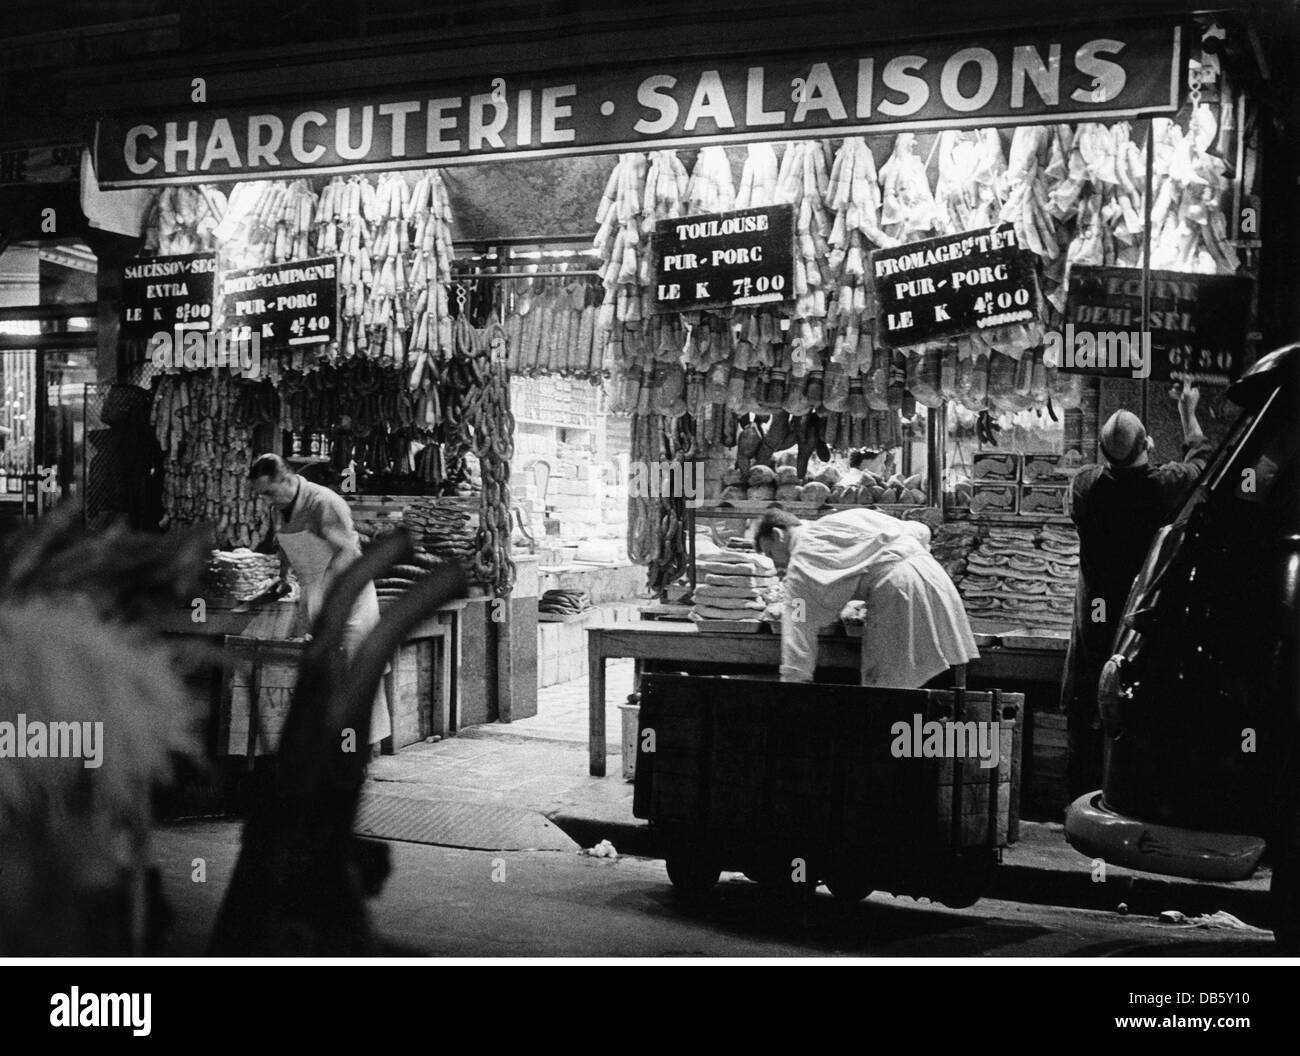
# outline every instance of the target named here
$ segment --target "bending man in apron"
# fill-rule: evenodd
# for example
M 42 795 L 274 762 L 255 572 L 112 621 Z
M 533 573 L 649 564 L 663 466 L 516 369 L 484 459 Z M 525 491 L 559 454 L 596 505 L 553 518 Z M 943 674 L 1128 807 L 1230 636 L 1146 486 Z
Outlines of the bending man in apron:
M 273 518 L 276 538 L 282 550 L 281 565 L 282 577 L 290 565 L 297 577 L 309 624 L 314 624 L 332 580 L 361 554 L 349 507 L 342 497 L 326 487 L 307 481 L 293 471 L 279 455 L 267 454 L 254 460 L 249 473 L 252 491 L 266 499 L 276 511 Z M 374 583 L 368 583 L 359 595 L 344 629 L 344 649 L 349 657 L 381 618 Z M 373 747 L 392 733 L 383 682 L 381 681 L 370 719 L 369 741 Z
M 849 510 L 806 523 L 784 510 L 767 510 L 755 535 L 755 547 L 785 571 L 786 600 L 782 625 L 781 681 L 812 681 L 816 667 L 818 631 L 836 622 L 848 601 L 865 601 L 868 610 L 863 631 L 863 685 L 915 689 L 954 666 L 965 664 L 979 656 L 962 601 L 950 577 L 928 552 L 929 530 L 923 523 L 904 521 L 869 509 Z

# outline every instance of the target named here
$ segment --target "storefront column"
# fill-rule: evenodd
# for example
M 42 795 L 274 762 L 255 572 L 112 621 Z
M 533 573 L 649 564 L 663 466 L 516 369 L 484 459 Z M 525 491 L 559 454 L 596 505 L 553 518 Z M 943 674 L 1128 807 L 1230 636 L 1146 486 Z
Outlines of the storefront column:
M 116 382 L 121 372 L 118 353 L 119 324 L 123 271 L 124 263 L 137 254 L 143 240 L 89 228 L 85 233 L 85 240 L 98 258 L 97 285 L 97 377 L 101 385 Z

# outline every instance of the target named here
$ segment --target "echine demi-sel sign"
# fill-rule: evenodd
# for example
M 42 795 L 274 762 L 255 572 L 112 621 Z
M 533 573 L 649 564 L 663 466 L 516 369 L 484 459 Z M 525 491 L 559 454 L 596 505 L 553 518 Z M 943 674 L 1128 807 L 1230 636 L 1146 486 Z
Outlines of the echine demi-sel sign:
M 894 347 L 913 345 L 942 336 L 1037 319 L 1039 298 L 1032 254 L 1020 245 L 1014 226 L 1009 223 L 954 235 L 943 236 L 876 251 L 871 256 L 871 269 L 878 302 L 878 337 L 886 344 Z
M 654 309 L 660 313 L 784 301 L 793 297 L 794 274 L 793 207 L 789 204 L 657 221 L 654 235 Z

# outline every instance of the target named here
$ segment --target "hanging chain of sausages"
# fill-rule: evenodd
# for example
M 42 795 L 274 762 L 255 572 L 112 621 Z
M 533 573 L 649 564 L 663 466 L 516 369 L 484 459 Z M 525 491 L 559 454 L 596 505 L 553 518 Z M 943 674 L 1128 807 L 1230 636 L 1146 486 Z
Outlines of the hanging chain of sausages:
M 514 417 L 510 409 L 507 333 L 499 323 L 491 322 L 483 330 L 475 330 L 463 313 L 457 320 L 454 329 L 454 344 L 456 357 L 469 356 L 479 379 L 479 387 L 466 407 L 466 420 L 472 430 L 474 451 L 479 461 L 482 484 L 480 495 L 480 519 L 473 565 L 476 576 L 497 597 L 508 597 L 515 583 L 516 569 L 511 556 L 511 520 L 510 461 L 513 454 Z
M 164 454 L 163 502 L 169 525 L 186 526 L 207 522 L 215 527 L 215 543 L 219 548 L 255 547 L 269 531 L 269 509 L 251 494 L 247 474 L 254 456 L 253 429 L 276 420 L 275 393 L 270 385 L 236 382 L 227 375 L 211 372 L 194 372 L 181 375 L 166 375 L 158 378 L 153 407 L 155 434 Z

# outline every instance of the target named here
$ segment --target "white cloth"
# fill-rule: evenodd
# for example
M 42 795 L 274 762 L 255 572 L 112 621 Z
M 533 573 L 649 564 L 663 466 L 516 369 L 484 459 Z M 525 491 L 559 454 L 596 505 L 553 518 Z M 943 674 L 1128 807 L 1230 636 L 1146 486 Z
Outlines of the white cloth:
M 782 658 L 780 673 L 782 681 L 811 681 L 816 668 L 818 631 L 836 621 L 848 601 L 865 600 L 868 610 L 864 627 L 865 685 L 916 689 L 946 669 L 979 657 L 961 599 L 949 576 L 928 552 L 929 529 L 919 522 L 907 522 L 873 510 L 861 509 L 835 514 L 801 526 L 790 556 L 785 582 L 787 598 L 782 620 Z
M 81 170 L 81 208 L 91 227 L 135 238 L 143 233 L 145 219 L 153 199 L 154 192 L 147 188 L 105 191 L 100 189 L 93 168 L 90 151 L 83 151 Z
M 333 548 L 323 539 L 310 531 L 288 532 L 280 531 L 276 538 L 284 550 L 299 582 L 302 602 L 305 606 L 309 624 L 313 625 L 323 603 L 329 584 L 327 568 L 334 555 Z M 373 583 L 367 583 L 358 597 L 345 625 L 343 643 L 344 652 L 350 657 L 373 627 L 379 623 L 380 615 L 377 596 Z M 372 706 L 368 743 L 374 744 L 391 735 L 391 724 L 382 680 Z

